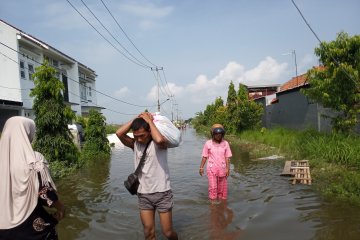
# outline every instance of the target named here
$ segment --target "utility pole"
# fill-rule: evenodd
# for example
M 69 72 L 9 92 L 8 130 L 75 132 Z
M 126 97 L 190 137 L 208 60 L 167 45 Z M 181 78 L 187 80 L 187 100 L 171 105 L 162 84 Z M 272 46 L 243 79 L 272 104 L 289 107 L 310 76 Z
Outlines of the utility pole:
M 160 87 L 159 78 L 160 78 L 159 75 L 158 71 L 161 70 L 163 70 L 163 67 L 159 67 L 153 68 L 151 66 L 151 70 L 154 71 L 156 71 L 157 85 L 158 85 L 157 90 L 157 104 L 158 108 L 157 109 L 159 113 L 160 111 L 160 107 L 159 92 Z
M 292 52 L 293 55 L 294 53 L 295 61 L 295 71 L 296 75 L 295 75 L 297 79 L 297 68 L 296 57 L 296 53 L 294 49 Z
M 298 76 L 297 64 L 296 51 L 295 50 L 292 50 L 292 54 L 294 55 L 295 65 L 296 79 Z
M 178 123 L 179 121 L 179 116 L 178 118 L 179 112 L 177 107 L 176 111 L 177 109 L 177 116 L 176 117 Z
M 176 106 L 177 116 L 176 117 L 176 121 L 178 121 L 178 104 L 177 103 L 173 104 Z
M 297 86 L 298 84 L 298 73 L 297 64 L 296 51 L 294 50 L 290 50 L 292 51 L 281 55 L 290 55 L 290 54 L 294 56 L 295 64 L 295 77 L 297 81 Z
M 174 104 L 172 100 L 171 101 L 171 122 L 173 122 L 173 108 Z M 174 96 L 175 95 L 170 95 L 170 99 L 172 99 Z

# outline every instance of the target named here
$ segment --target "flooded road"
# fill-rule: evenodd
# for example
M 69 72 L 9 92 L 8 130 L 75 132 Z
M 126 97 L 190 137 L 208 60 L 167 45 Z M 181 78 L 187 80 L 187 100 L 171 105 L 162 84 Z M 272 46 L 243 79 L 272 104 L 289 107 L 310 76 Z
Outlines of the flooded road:
M 341 206 L 325 202 L 307 185 L 291 185 L 288 177 L 280 177 L 286 159 L 259 161 L 249 160 L 249 155 L 238 146 L 231 145 L 233 153 L 230 176 L 228 180 L 229 190 L 227 205 L 222 204 L 210 205 L 208 200 L 206 176 L 200 177 L 198 171 L 201 159 L 201 151 L 206 139 L 197 135 L 193 129 L 187 129 L 183 134 L 183 141 L 182 146 L 168 150 L 170 174 L 175 203 L 173 211 L 174 227 L 178 233 L 180 239 L 277 239 L 342 239 L 351 240 L 360 239 L 360 208 L 347 205 Z M 67 207 L 67 216 L 58 226 L 60 240 L 77 239 L 143 239 L 142 227 L 137 206 L 137 197 L 129 194 L 123 185 L 123 181 L 127 178 L 128 174 L 134 171 L 133 162 L 133 154 L 130 149 L 119 146 L 113 149 L 111 159 L 107 162 L 95 163 L 72 176 L 57 182 L 58 190 L 61 198 Z M 158 239 L 164 239 L 161 234 L 158 216 L 156 216 L 156 230 Z

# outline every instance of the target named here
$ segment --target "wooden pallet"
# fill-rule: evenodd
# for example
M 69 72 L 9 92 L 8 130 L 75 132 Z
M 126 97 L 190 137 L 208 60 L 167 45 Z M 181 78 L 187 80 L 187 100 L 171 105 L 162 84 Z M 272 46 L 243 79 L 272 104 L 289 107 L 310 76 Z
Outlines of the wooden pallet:
M 293 176 L 292 180 L 291 178 L 292 184 L 300 183 L 303 184 L 311 185 L 311 177 L 309 164 L 308 160 L 301 160 L 297 161 L 293 160 L 291 161 L 286 161 L 285 164 L 283 171 L 280 175 L 283 176 Z
M 280 175 L 283 176 L 294 176 L 295 174 L 294 169 L 291 169 L 292 161 L 286 161 L 285 164 L 283 171 Z

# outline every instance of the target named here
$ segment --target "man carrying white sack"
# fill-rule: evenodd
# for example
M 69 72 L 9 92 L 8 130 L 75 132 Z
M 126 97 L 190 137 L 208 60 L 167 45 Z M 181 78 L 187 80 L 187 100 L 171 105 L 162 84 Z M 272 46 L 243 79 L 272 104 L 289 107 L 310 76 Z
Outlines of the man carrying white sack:
M 147 146 L 145 162 L 139 175 L 139 180 L 140 184 L 137 193 L 141 219 L 144 229 L 145 239 L 155 239 L 155 210 L 159 213 L 160 222 L 163 235 L 168 239 L 178 239 L 177 233 L 173 230 L 172 221 L 173 195 L 171 190 L 168 164 L 167 159 L 167 153 L 168 141 L 161 133 L 153 121 L 153 115 L 147 112 L 143 112 L 139 116 L 120 127 L 115 133 L 124 145 L 134 150 L 136 168 L 145 149 Z M 132 130 L 134 138 L 129 137 L 127 133 Z

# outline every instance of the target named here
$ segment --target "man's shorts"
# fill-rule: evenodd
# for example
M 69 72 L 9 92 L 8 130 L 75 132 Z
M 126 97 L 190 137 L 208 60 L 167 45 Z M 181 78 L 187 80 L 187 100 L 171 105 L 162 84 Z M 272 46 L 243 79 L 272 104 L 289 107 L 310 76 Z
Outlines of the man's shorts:
M 171 190 L 170 190 L 163 192 L 159 192 L 147 194 L 138 193 L 138 198 L 139 206 L 140 210 L 156 210 L 161 213 L 167 212 L 172 210 L 173 204 L 173 195 Z

